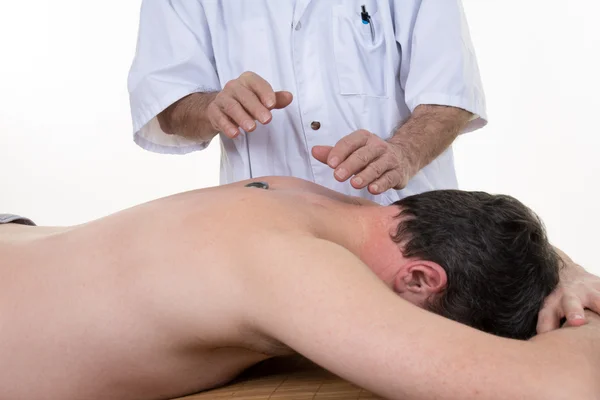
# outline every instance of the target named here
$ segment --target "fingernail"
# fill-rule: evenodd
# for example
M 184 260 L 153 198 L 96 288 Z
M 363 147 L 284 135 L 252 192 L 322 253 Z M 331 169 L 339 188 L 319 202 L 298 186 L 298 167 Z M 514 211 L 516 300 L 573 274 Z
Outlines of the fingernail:
M 267 123 L 270 117 L 270 114 L 268 113 L 265 113 L 261 114 L 259 118 L 260 118 L 260 122 L 263 124 Z
M 275 100 L 271 98 L 272 99 L 268 99 L 265 103 L 268 108 L 274 107 L 276 102 Z
M 377 185 L 371 185 L 371 191 L 377 193 L 379 193 L 379 189 Z
M 234 137 L 238 135 L 239 131 L 236 129 L 232 129 L 227 132 L 229 132 L 229 136 L 233 138 Z
M 584 316 L 580 314 L 576 314 L 572 316 L 572 319 L 581 320 L 579 319 L 584 319 Z
M 249 131 L 250 131 L 255 128 L 255 123 L 250 121 L 248 121 L 244 123 L 244 130 Z
M 332 168 L 336 168 L 339 164 L 339 158 L 337 157 L 333 157 L 329 162 L 329 166 Z
M 335 174 L 338 179 L 346 179 L 347 173 L 348 172 L 344 169 L 342 168 L 340 169 L 335 171 Z
M 361 186 L 363 182 L 362 178 L 358 177 L 356 177 L 353 179 L 353 183 L 357 186 Z

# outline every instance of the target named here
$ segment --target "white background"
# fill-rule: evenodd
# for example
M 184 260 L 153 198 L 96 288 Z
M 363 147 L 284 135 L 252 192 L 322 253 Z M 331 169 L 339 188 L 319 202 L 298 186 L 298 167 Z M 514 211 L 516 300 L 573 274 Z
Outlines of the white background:
M 186 156 L 155 155 L 137 148 L 132 139 L 125 79 L 134 53 L 140 1 L 27 0 L 1 2 L 0 13 L 0 212 L 22 213 L 45 225 L 64 225 L 82 222 L 161 196 L 195 188 L 218 184 L 219 145 L 215 142 L 207 151 Z M 600 29 L 597 24 L 600 7 L 598 0 L 464 0 L 487 94 L 491 124 L 483 130 L 460 138 L 456 146 L 456 159 L 461 188 L 511 194 L 532 207 L 545 220 L 551 239 L 587 268 L 600 274 L 600 262 L 595 254 L 600 216 L 597 210 L 600 136 Z

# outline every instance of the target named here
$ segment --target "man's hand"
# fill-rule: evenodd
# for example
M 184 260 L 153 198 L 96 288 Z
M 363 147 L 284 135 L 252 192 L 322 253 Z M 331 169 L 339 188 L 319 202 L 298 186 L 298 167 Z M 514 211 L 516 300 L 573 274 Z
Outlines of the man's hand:
M 365 130 L 358 130 L 343 138 L 334 146 L 315 146 L 312 150 L 313 157 L 335 169 L 334 175 L 338 181 L 345 181 L 355 175 L 351 182 L 353 187 L 359 189 L 368 186 L 369 193 L 380 194 L 389 189 L 403 189 L 414 175 L 446 150 L 472 117 L 471 113 L 460 108 L 436 105 L 419 105 L 408 120 L 399 127 L 391 138 L 385 140 Z
M 168 134 L 172 134 L 195 140 L 210 141 L 217 133 L 221 132 L 229 138 L 233 138 L 240 134 L 239 127 L 249 133 L 256 128 L 256 120 L 265 125 L 272 120 L 271 110 L 284 108 L 292 102 L 293 97 L 291 93 L 286 91 L 275 92 L 269 83 L 255 73 L 245 71 L 241 76 L 226 83 L 222 91 L 207 93 L 194 93 L 181 99 L 165 109 L 157 117 L 162 130 Z
M 315 146 L 312 150 L 312 155 L 321 162 L 326 164 L 335 169 L 334 176 L 338 181 L 343 182 L 354 176 L 351 181 L 352 186 L 357 189 L 361 189 L 367 186 L 370 193 L 375 194 L 380 194 L 391 188 L 398 189 L 405 187 L 409 179 L 416 171 L 412 170 L 411 165 L 403 155 L 399 145 L 388 142 L 365 130 L 358 130 L 340 140 L 334 147 L 328 146 Z
M 239 127 L 248 133 L 256 129 L 256 120 L 265 125 L 273 119 L 270 110 L 286 108 L 292 101 L 293 97 L 291 93 L 286 91 L 275 92 L 269 83 L 258 75 L 252 72 L 245 72 L 238 78 L 227 82 L 222 91 L 218 93 L 208 107 L 207 116 L 214 129 L 225 134 L 228 138 L 235 138 L 239 133 Z
M 565 265 L 561 272 L 559 285 L 556 289 L 546 300 L 542 309 L 539 314 L 537 330 L 538 334 L 549 332 L 560 327 L 560 321 L 563 317 L 567 319 L 567 324 L 574 327 L 583 325 L 587 322 L 585 316 L 584 309 L 588 309 L 600 315 L 600 278 L 589 273 L 585 269 L 574 263 L 564 252 L 557 250 Z

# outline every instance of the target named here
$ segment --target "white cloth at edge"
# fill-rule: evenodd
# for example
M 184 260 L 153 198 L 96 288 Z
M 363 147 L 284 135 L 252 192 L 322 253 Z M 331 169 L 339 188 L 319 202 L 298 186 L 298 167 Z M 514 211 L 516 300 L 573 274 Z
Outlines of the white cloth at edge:
M 286 175 L 307 179 L 343 193 L 367 198 L 386 204 L 408 195 L 430 190 L 458 187 L 451 148 L 416 175 L 403 191 L 390 190 L 380 196 L 371 196 L 366 189 L 359 191 L 334 179 L 332 169 L 312 158 L 309 150 L 315 145 L 333 145 L 344 136 L 358 129 L 366 129 L 387 139 L 419 104 L 434 104 L 460 107 L 476 114 L 465 132 L 480 128 L 487 123 L 485 99 L 477 63 L 463 9 L 460 0 L 299 0 L 295 2 L 278 0 L 143 0 L 136 54 L 128 80 L 135 142 L 147 150 L 164 153 L 181 154 L 205 148 L 209 143 L 197 143 L 162 132 L 155 115 L 179 99 L 193 92 L 216 91 L 245 71 L 255 72 L 270 82 L 275 90 L 288 90 L 294 94 L 294 102 L 284 110 L 274 111 L 273 122 L 232 140 L 222 136 L 221 184 L 267 175 Z M 360 13 L 363 3 L 371 16 L 374 29 L 374 38 L 369 26 L 362 23 Z M 313 121 L 320 121 L 320 130 L 310 129 Z

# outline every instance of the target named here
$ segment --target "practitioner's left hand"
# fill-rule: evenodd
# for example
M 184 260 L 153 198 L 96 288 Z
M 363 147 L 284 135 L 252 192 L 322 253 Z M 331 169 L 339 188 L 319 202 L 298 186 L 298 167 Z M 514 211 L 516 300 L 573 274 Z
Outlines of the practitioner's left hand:
M 361 189 L 368 186 L 370 194 L 380 194 L 390 189 L 400 189 L 404 188 L 413 174 L 411 163 L 404 154 L 400 146 L 389 142 L 365 130 L 358 130 L 341 139 L 335 146 L 314 146 L 311 154 L 319 161 L 328 165 L 335 170 L 334 175 L 338 181 L 343 182 L 352 177 L 351 184 L 355 189 Z
M 560 327 L 560 321 L 563 317 L 567 319 L 566 326 L 578 327 L 587 323 L 585 316 L 584 309 L 588 309 L 600 315 L 600 278 L 590 273 L 575 263 L 563 253 L 559 251 L 566 265 L 561 272 L 559 285 L 556 289 L 546 300 L 542 309 L 539 314 L 537 329 L 538 334 L 549 332 Z

